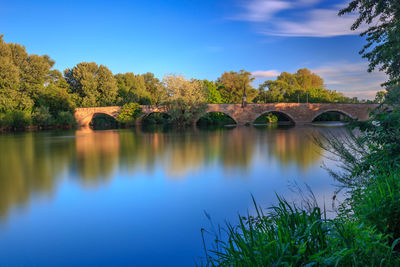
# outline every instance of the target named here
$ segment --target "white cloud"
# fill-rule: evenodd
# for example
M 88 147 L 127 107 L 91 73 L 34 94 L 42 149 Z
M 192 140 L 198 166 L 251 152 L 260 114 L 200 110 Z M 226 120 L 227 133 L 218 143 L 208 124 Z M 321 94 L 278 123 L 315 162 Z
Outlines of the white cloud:
M 235 19 L 240 20 L 258 22 L 267 20 L 273 17 L 277 13 L 283 10 L 291 8 L 293 4 L 287 1 L 275 0 L 267 1 L 269 0 L 257 0 L 251 1 L 242 6 L 246 11 Z
M 259 33 L 266 35 L 293 37 L 328 37 L 350 35 L 354 35 L 358 34 L 367 28 L 364 26 L 355 31 L 350 30 L 351 25 L 353 24 L 357 16 L 354 14 L 338 17 L 339 8 L 337 4 L 331 8 L 320 9 L 316 8 L 320 0 L 296 0 L 292 1 L 284 0 L 251 0 L 245 2 L 242 6 L 244 12 L 233 18 L 239 20 L 248 21 L 256 24 Z M 284 16 L 278 16 L 282 11 L 287 11 Z
M 237 16 L 231 19 L 238 20 L 249 21 L 254 22 L 258 22 L 267 21 L 271 19 L 278 13 L 282 11 L 296 8 L 309 6 L 320 2 L 320 0 L 293 0 L 289 1 L 285 0 L 252 0 L 248 1 L 244 1 L 241 6 L 244 10 L 244 12 Z
M 367 63 L 359 63 L 338 62 L 334 63 L 326 64 L 322 66 L 311 70 L 323 78 L 328 89 L 339 91 L 350 97 L 357 97 L 360 99 L 373 99 L 377 91 L 384 90 L 380 85 L 387 80 L 387 76 L 382 72 L 375 71 L 371 73 L 367 72 L 368 67 Z
M 306 12 L 304 16 L 305 20 L 293 21 L 281 19 L 272 22 L 273 27 L 266 29 L 259 32 L 268 35 L 295 37 L 327 37 L 351 35 L 358 34 L 365 30 L 365 25 L 354 31 L 349 29 L 356 19 L 356 15 L 349 15 L 340 17 L 336 14 L 339 12 L 335 9 L 314 9 Z
M 260 70 L 252 72 L 252 76 L 256 77 L 257 78 L 268 78 L 275 77 L 279 76 L 280 72 L 276 70 L 268 70 L 262 71 L 264 70 Z

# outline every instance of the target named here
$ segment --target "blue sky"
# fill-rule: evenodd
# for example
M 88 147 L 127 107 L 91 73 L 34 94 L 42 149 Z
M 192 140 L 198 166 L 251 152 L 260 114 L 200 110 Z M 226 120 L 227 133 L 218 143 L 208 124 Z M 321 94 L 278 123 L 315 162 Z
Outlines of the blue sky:
M 367 62 L 357 53 L 366 41 L 349 29 L 355 16 L 340 17 L 336 16 L 339 9 L 345 5 L 346 1 L 320 0 L 244 0 L 224 1 L 220 0 L 186 1 L 182 0 L 122 1 L 34 1 L 0 0 L 0 34 L 4 34 L 5 41 L 24 44 L 30 54 L 48 54 L 56 63 L 55 67 L 61 71 L 84 61 L 106 65 L 115 73 L 128 72 L 141 73 L 152 72 L 160 78 L 167 73 L 182 73 L 191 78 L 215 80 L 225 71 L 244 69 L 253 72 L 257 79 L 255 85 L 266 79 L 274 79 L 282 71 L 294 72 L 300 68 L 309 68 L 323 77 L 328 89 L 334 89 L 342 92 L 349 96 L 357 96 L 361 98 L 373 98 L 376 91 L 382 90 L 379 85 L 385 80 L 385 75 L 379 72 L 367 73 Z

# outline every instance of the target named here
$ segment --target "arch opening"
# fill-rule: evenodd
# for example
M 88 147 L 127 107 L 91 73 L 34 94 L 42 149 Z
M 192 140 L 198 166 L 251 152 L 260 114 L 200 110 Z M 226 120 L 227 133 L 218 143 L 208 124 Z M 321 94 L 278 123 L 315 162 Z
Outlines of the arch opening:
M 170 124 L 171 122 L 171 117 L 168 113 L 160 112 L 151 112 L 153 113 L 146 114 L 142 119 L 142 125 L 161 125 Z
M 220 126 L 235 125 L 237 124 L 235 120 L 230 116 L 224 113 L 220 112 L 207 112 L 207 113 L 198 119 L 196 123 L 197 126 Z
M 332 110 L 328 111 L 325 111 L 315 116 L 313 120 L 311 121 L 314 123 L 327 123 L 348 122 L 352 120 L 352 117 L 344 112 L 340 111 Z
M 118 122 L 115 117 L 105 113 L 95 113 L 92 117 L 92 118 L 89 124 L 90 127 L 96 130 L 101 129 L 114 129 L 118 128 Z
M 255 125 L 265 125 L 274 124 L 283 125 L 287 125 L 291 126 L 295 124 L 294 120 L 288 115 L 282 112 L 276 111 L 270 111 L 262 114 L 255 119 L 253 123 Z

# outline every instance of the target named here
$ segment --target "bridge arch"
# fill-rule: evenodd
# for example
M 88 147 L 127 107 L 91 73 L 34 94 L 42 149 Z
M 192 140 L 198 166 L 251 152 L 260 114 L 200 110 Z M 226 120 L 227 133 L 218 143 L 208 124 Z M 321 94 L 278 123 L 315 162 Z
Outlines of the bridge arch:
M 344 111 L 345 110 L 335 109 L 330 109 L 326 110 L 323 110 L 319 111 L 312 117 L 311 122 L 313 122 L 321 115 L 329 113 L 336 113 L 347 116 L 348 117 L 352 119 L 355 119 L 355 117 L 348 112 Z
M 232 114 L 227 113 L 229 112 L 219 111 L 207 110 L 207 112 L 200 117 L 196 119 L 195 124 L 196 122 L 196 126 L 198 124 L 201 119 L 206 117 L 207 115 L 214 114 L 219 114 L 217 113 L 223 114 L 230 118 L 233 122 L 233 123 L 237 125 L 238 123 L 237 121 Z
M 114 114 L 109 112 L 93 112 L 95 113 L 91 113 L 86 116 L 82 118 L 81 117 L 79 122 L 80 126 L 82 126 L 89 127 L 93 122 L 93 121 L 96 117 L 97 116 L 101 115 L 105 115 L 114 119 L 115 120 L 117 120 L 117 115 Z
M 166 117 L 171 117 L 167 111 L 155 110 L 157 111 L 153 111 L 145 113 L 139 118 L 139 121 L 142 123 L 144 123 L 153 116 L 157 115 L 158 114 L 164 117 L 165 118 L 159 118 L 162 119 L 166 119 Z M 157 124 L 158 120 L 158 119 L 155 119 L 155 123 L 153 124 Z
M 296 124 L 296 120 L 294 119 L 292 115 L 287 112 L 280 110 L 271 109 L 271 110 L 262 111 L 262 112 L 256 114 L 253 119 L 252 123 L 254 124 L 257 119 L 262 116 L 269 113 L 276 114 L 281 114 L 285 117 L 294 125 Z

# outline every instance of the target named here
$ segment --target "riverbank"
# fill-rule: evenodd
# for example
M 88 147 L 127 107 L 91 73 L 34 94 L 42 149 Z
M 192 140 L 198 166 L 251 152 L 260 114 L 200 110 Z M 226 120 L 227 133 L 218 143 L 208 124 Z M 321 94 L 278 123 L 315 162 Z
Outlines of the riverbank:
M 287 202 L 283 197 L 277 196 L 279 204 L 271 206 L 266 213 L 254 203 L 256 214 L 239 217 L 239 224 L 235 225 L 229 223 L 225 225 L 226 236 L 210 231 L 215 241 L 212 248 L 205 248 L 205 262 L 207 266 L 265 266 L 280 265 L 297 266 L 301 265 L 344 266 L 400 266 L 400 193 L 400 148 L 398 132 L 400 125 L 400 109 L 387 113 L 374 113 L 373 119 L 359 128 L 360 136 L 356 138 L 350 130 L 347 137 L 338 137 L 328 133 L 315 140 L 318 145 L 335 157 L 342 167 L 341 171 L 327 169 L 338 184 L 338 188 L 346 191 L 346 199 L 337 206 L 335 218 L 329 219 L 326 215 L 328 203 L 321 208 L 317 203 L 311 191 L 301 193 L 303 200 L 296 204 Z M 203 233 L 203 240 L 208 236 Z
M 10 127 L 6 126 L 0 127 L 0 132 L 20 132 L 25 131 L 29 132 L 34 131 L 51 130 L 68 129 L 73 129 L 77 127 L 73 125 L 61 126 L 39 126 L 29 125 L 31 126 L 19 127 Z

